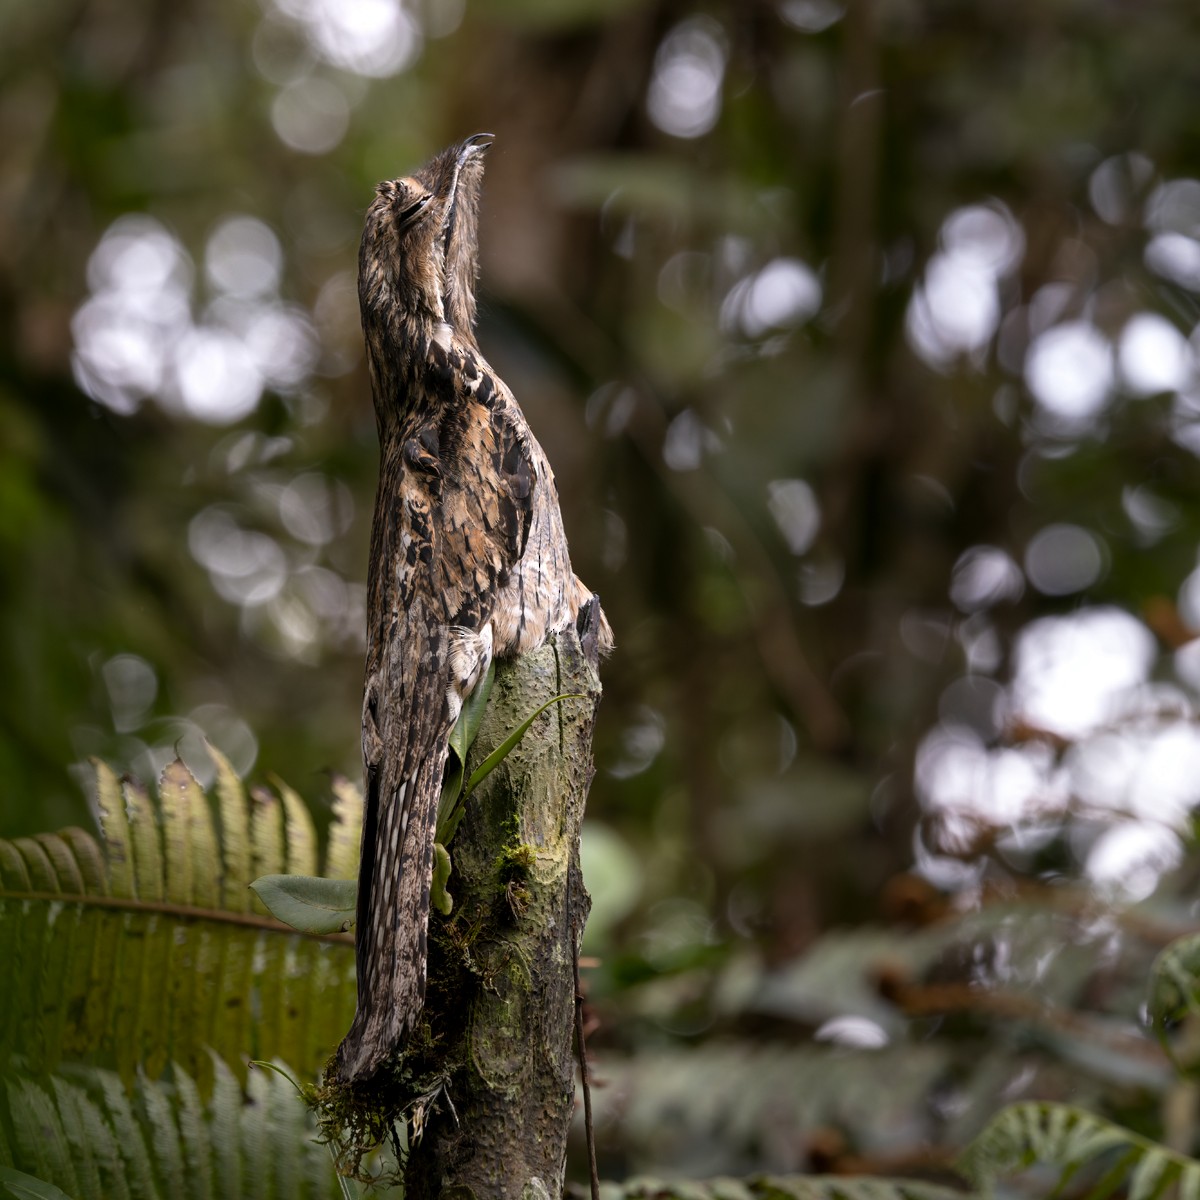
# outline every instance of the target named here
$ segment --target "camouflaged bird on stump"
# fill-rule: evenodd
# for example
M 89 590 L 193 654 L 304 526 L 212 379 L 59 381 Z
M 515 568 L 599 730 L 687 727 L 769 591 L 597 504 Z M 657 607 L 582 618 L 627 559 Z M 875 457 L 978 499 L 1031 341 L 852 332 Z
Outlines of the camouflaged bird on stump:
M 413 175 L 381 184 L 366 216 L 359 261 L 359 296 L 381 451 L 381 465 L 370 551 L 366 672 L 362 724 L 366 800 L 357 904 L 356 947 L 358 998 L 355 1020 L 337 1052 L 335 1073 L 348 1084 L 367 1080 L 402 1047 L 421 1015 L 426 983 L 430 894 L 436 816 L 451 732 L 466 697 L 484 676 L 492 659 L 528 654 L 582 619 L 587 638 L 602 652 L 612 647 L 612 634 L 591 593 L 571 569 L 553 473 L 514 396 L 481 355 L 474 334 L 478 212 L 484 157 L 491 135 L 477 135 L 443 152 Z

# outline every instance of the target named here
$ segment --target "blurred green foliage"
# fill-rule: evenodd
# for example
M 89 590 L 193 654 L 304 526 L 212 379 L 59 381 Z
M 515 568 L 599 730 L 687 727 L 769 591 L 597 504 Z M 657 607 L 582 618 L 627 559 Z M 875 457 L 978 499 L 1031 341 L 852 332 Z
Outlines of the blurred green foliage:
M 832 1087 L 844 1061 L 936 1042 L 939 1064 L 882 1135 L 851 1106 L 758 1126 L 748 1143 L 681 1137 L 677 1152 L 612 1133 L 610 1167 L 801 1170 L 818 1154 L 813 1120 L 866 1153 L 962 1139 L 979 1128 L 996 1096 L 1083 1100 L 1186 1151 L 1167 1075 L 1109 1070 L 1100 1039 L 1070 1043 L 1083 1083 L 1005 1010 L 919 1016 L 879 993 L 882 955 L 820 958 L 859 926 L 896 951 L 906 978 L 1038 992 L 1050 963 L 1075 970 L 1058 1003 L 1130 1027 L 1157 936 L 1129 942 L 1127 909 L 1141 901 L 1176 933 L 1188 928 L 1200 759 L 1194 716 L 1200 620 L 1200 407 L 1193 334 L 1200 316 L 1200 27 L 1189 3 L 760 0 L 689 5 L 667 0 L 275 0 L 195 6 L 136 0 L 47 0 L 0 8 L 0 820 L 8 836 L 89 820 L 73 767 L 92 753 L 148 779 L 178 753 L 205 779 L 204 735 L 244 773 L 282 769 L 306 796 L 326 791 L 325 772 L 357 776 L 363 584 L 376 452 L 353 290 L 357 225 L 374 186 L 470 131 L 493 130 L 484 203 L 481 345 L 522 402 L 556 469 L 576 569 L 602 596 L 619 641 L 607 668 L 588 841 L 597 1055 L 636 1072 L 652 1046 L 704 1077 L 708 1041 L 734 1038 L 734 1060 L 810 1054 L 812 1034 L 842 1016 L 873 1021 L 823 1034 L 838 1050 L 817 1072 Z M 911 949 L 949 911 L 987 913 L 1032 888 L 1034 920 L 947 944 L 930 958 Z M 826 963 L 821 1004 L 787 982 Z M 1069 919 L 1055 913 L 1059 890 L 1080 898 Z M 787 1110 L 787 1088 L 759 1112 Z

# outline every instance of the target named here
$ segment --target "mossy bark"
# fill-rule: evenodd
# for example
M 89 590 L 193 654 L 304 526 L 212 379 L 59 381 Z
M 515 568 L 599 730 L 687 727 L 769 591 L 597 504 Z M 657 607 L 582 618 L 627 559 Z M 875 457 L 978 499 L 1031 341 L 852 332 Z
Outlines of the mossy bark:
M 448 885 L 454 910 L 431 918 L 425 1039 L 417 1061 L 408 1064 L 420 1077 L 442 1081 L 424 1112 L 422 1133 L 411 1146 L 404 1178 L 408 1200 L 560 1197 L 575 1081 L 573 959 L 590 904 L 579 870 L 579 833 L 593 768 L 591 741 L 600 688 L 597 672 L 571 628 L 537 651 L 497 666 L 494 689 L 468 765 L 468 773 L 528 715 L 556 694 L 581 694 L 545 710 L 501 766 L 472 795 L 450 849 L 453 868 Z

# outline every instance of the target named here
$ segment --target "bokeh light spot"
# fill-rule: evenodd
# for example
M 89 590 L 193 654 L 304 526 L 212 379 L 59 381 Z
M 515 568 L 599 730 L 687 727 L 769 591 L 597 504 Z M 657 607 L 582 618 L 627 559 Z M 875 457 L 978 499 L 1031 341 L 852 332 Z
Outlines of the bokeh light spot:
M 767 486 L 768 508 L 793 554 L 802 555 L 810 548 L 820 527 L 820 509 L 813 489 L 805 481 L 798 479 L 772 480 Z
M 158 693 L 158 679 L 153 667 L 143 658 L 135 654 L 123 653 L 114 656 L 105 662 L 100 671 L 109 697 L 116 732 L 129 732 L 141 726 Z
M 1189 382 L 1194 368 L 1192 351 L 1182 333 L 1162 316 L 1154 313 L 1139 313 L 1125 325 L 1119 340 L 1118 356 L 1122 380 L 1125 386 L 1135 394 L 1146 395 L 1181 389 Z
M 330 65 L 364 76 L 383 77 L 394 75 L 412 63 L 420 52 L 421 42 L 420 31 L 413 18 L 398 0 L 276 0 L 276 7 L 301 24 L 314 50 Z
M 1153 190 L 1146 204 L 1145 224 L 1151 230 L 1157 232 L 1173 231 L 1191 236 L 1200 235 L 1200 180 L 1186 178 L 1165 181 Z
M 231 332 L 213 328 L 195 328 L 184 335 L 176 349 L 172 393 L 179 407 L 190 416 L 212 424 L 230 424 L 248 415 L 258 405 L 264 381 L 243 341 Z
M 812 34 L 819 33 L 835 24 L 844 14 L 844 7 L 833 0 L 783 0 L 779 9 L 781 16 L 786 23 L 802 32 Z
M 1144 253 L 1144 259 L 1148 268 L 1164 278 L 1194 291 L 1200 291 L 1200 241 L 1187 235 L 1173 232 L 1167 232 L 1155 236 L 1148 244 Z
M 276 234 L 264 223 L 252 217 L 235 215 L 224 218 L 217 226 L 207 241 L 205 256 L 206 275 L 211 286 L 217 290 L 236 297 L 252 297 L 275 292 L 280 285 L 283 263 L 283 252 Z
M 1013 654 L 1015 669 L 1011 692 L 1011 705 L 1014 715 L 1033 725 L 1067 737 L 1080 737 L 1112 717 L 1130 692 L 1145 681 L 1155 658 L 1155 642 L 1149 630 L 1132 615 L 1114 607 L 1101 606 L 1083 609 L 1068 616 L 1038 618 L 1027 625 L 1017 634 Z
M 721 326 L 728 331 L 739 330 L 748 338 L 757 339 L 773 330 L 791 328 L 808 320 L 819 310 L 822 299 L 822 287 L 816 275 L 802 260 L 791 258 L 778 258 L 733 286 L 722 305 Z
M 296 151 L 316 156 L 328 153 L 340 144 L 349 126 L 350 106 L 343 92 L 330 82 L 319 78 L 306 78 L 291 83 L 282 88 L 272 104 L 272 122 L 277 134 L 284 143 Z
M 965 550 L 954 565 L 950 588 L 950 598 L 962 612 L 972 612 L 989 608 L 996 604 L 1019 600 L 1024 591 L 1024 580 L 1021 570 L 1009 554 L 996 546 L 978 545 Z
M 721 91 L 726 62 L 725 36 L 719 24 L 707 17 L 695 17 L 682 22 L 668 33 L 658 50 L 647 97 L 647 110 L 653 123 L 666 133 L 682 138 L 696 138 L 710 131 L 716 124 L 721 108 Z
M 1059 596 L 1083 591 L 1098 581 L 1104 568 L 1104 555 L 1098 539 L 1087 530 L 1073 524 L 1053 524 L 1036 533 L 1027 546 L 1024 559 L 1025 571 L 1030 581 L 1037 590 L 1046 595 Z
M 1082 425 L 1098 414 L 1107 404 L 1114 377 L 1112 350 L 1107 338 L 1094 326 L 1084 321 L 1073 321 L 1054 326 L 1038 336 L 1029 348 L 1025 363 L 1025 379 L 1035 399 L 1050 414 L 1072 427 Z
M 1120 225 L 1134 218 L 1138 205 L 1138 197 L 1153 174 L 1153 164 L 1144 155 L 1132 153 L 1108 158 L 1091 173 L 1088 186 L 1089 199 L 1098 215 L 1109 224 Z

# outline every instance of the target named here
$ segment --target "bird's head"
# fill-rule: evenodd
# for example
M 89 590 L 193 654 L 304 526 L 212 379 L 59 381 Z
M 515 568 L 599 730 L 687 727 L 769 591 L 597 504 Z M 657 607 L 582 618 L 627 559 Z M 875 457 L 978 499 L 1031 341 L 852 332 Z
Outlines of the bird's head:
M 397 318 L 449 324 L 457 335 L 472 342 L 475 313 L 475 286 L 478 274 L 478 213 L 485 151 L 493 139 L 491 134 L 476 134 L 442 152 L 411 175 L 379 184 L 367 214 L 360 252 L 359 293 L 365 323 L 376 321 L 390 327 Z

